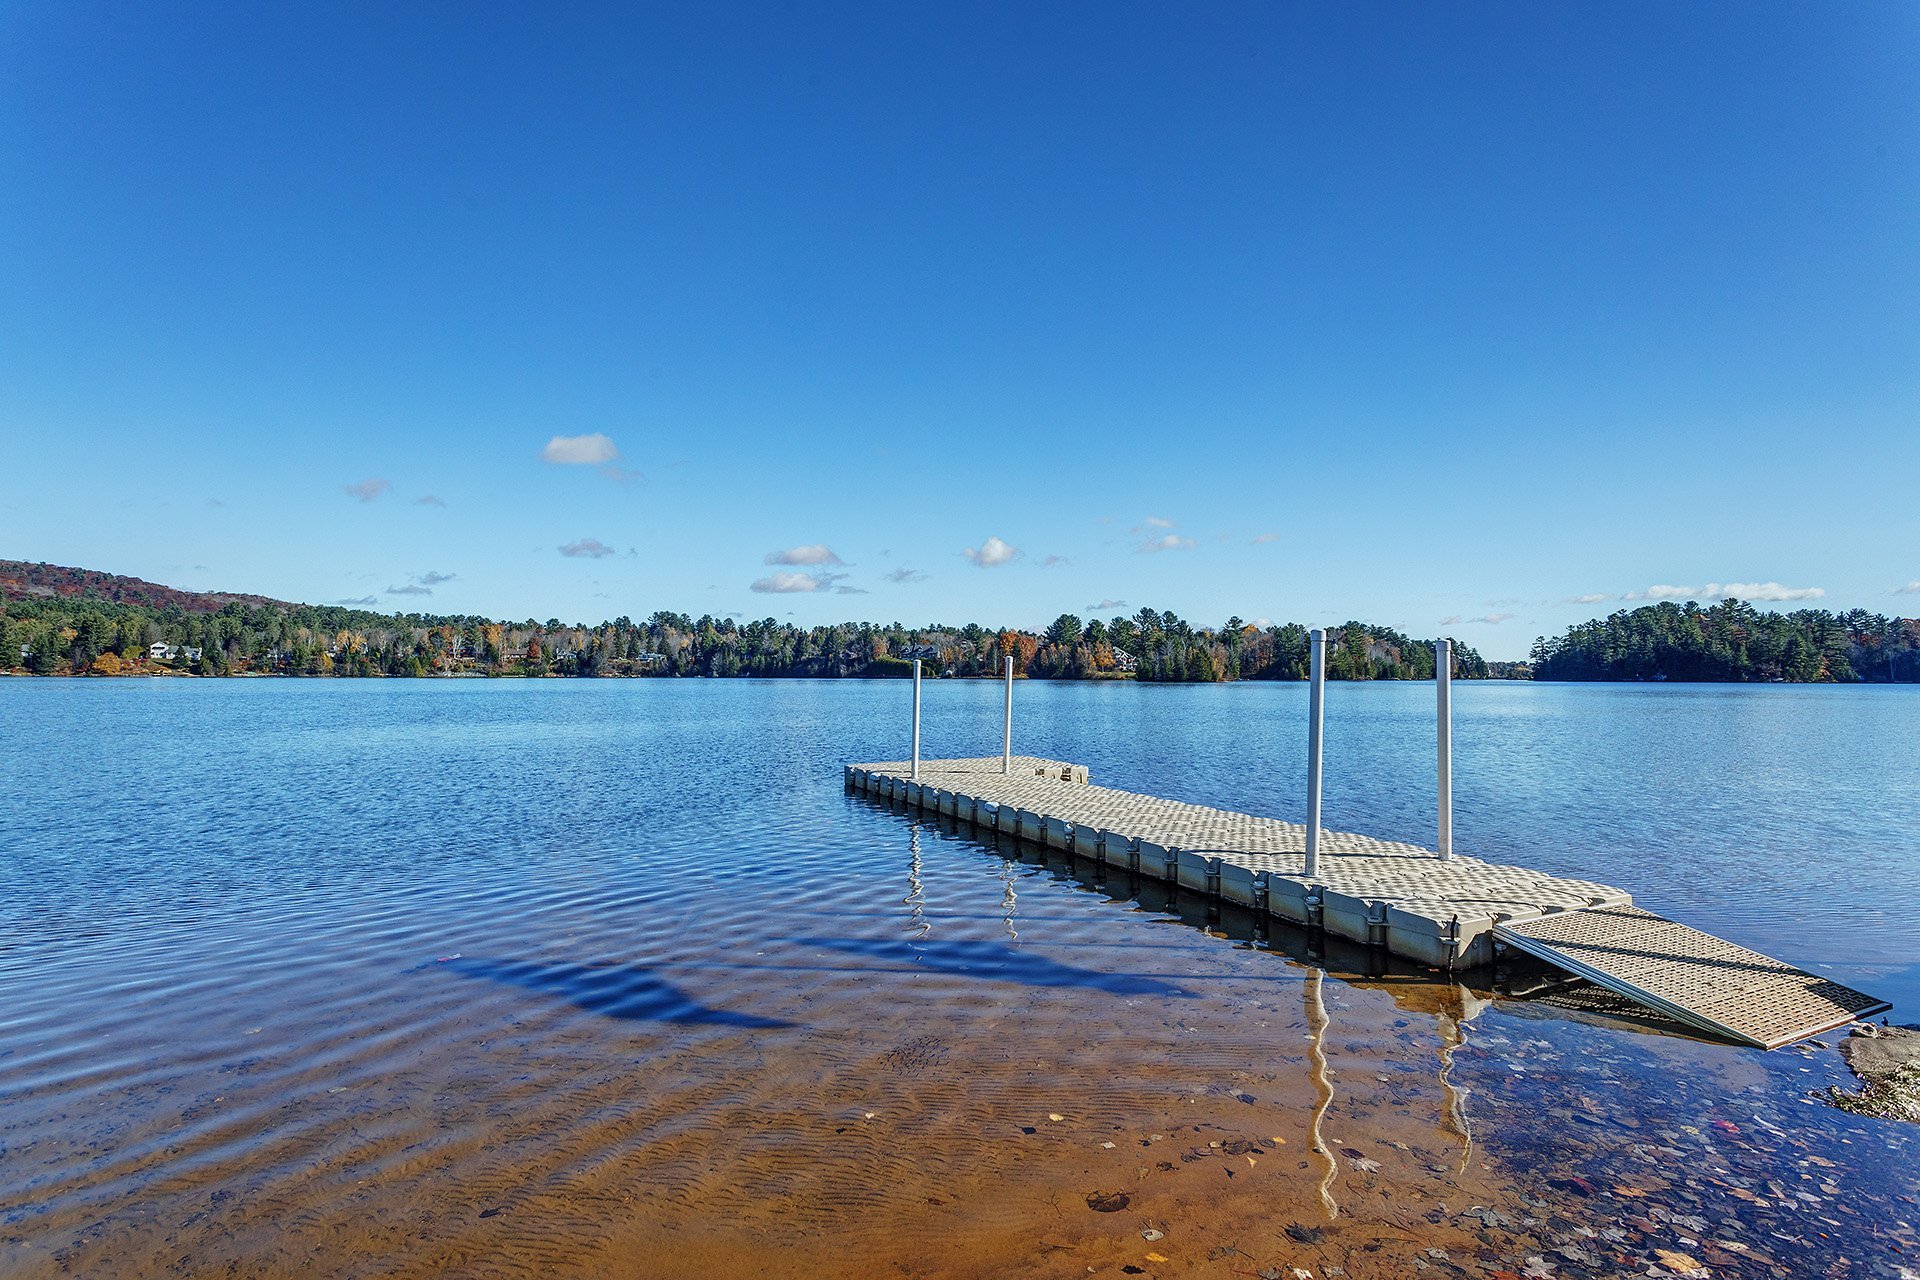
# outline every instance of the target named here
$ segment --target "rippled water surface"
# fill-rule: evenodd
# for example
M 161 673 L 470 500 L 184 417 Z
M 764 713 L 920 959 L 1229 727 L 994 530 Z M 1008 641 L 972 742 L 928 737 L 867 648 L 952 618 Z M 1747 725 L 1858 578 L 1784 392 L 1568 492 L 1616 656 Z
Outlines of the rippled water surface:
M 1477 973 L 1461 984 L 1261 929 L 1252 920 L 879 807 L 842 791 L 840 764 L 904 754 L 906 687 L 855 681 L 6 681 L 0 698 L 0 1275 L 1296 1275 L 1916 1275 L 1917 1131 L 1836 1112 L 1808 1095 L 1851 1079 L 1827 1043 L 1765 1055 L 1678 1036 L 1571 990 L 1528 999 L 1541 973 Z M 1456 685 L 1456 842 L 1470 853 L 1622 884 L 1648 906 L 1896 1000 L 1896 1020 L 1920 1017 L 1920 689 Z M 1019 688 L 1018 750 L 1089 763 L 1098 782 L 1295 819 L 1302 809 L 1304 687 L 1152 688 L 1034 684 Z M 1329 694 L 1327 820 L 1337 828 L 1431 841 L 1431 686 L 1336 686 Z M 984 754 L 998 747 L 998 687 L 936 682 L 926 690 L 929 753 Z

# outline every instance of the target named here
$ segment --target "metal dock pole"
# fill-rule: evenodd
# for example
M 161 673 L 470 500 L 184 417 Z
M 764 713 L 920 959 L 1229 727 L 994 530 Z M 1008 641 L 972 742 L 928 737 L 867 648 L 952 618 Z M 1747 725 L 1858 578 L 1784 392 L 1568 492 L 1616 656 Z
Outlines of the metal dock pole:
M 922 662 L 917 657 L 913 660 L 912 721 L 912 758 L 910 780 L 918 782 L 920 770 L 921 744 L 921 696 Z
M 1003 743 L 1003 775 L 1011 775 L 1011 740 L 1013 697 L 1014 658 L 1009 654 L 1005 660 L 1004 722 Z
M 1452 657 L 1452 642 L 1445 638 L 1435 641 L 1438 765 L 1438 823 L 1437 852 L 1442 860 L 1452 860 L 1451 737 L 1450 688 Z
M 1321 833 L 1321 808 L 1326 632 L 1322 629 L 1313 629 L 1310 634 L 1310 681 L 1308 787 L 1304 876 L 1316 877 Z

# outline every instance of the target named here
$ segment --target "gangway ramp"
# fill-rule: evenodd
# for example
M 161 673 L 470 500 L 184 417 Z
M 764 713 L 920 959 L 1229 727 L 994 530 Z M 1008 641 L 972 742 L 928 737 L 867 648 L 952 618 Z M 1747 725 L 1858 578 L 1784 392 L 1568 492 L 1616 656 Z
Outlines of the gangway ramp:
M 1777 1048 L 1892 1008 L 1889 1003 L 1701 931 L 1632 906 L 1604 906 L 1497 923 L 1492 931 L 1498 940 L 1659 1011 L 1705 1033 L 1768 1049 Z

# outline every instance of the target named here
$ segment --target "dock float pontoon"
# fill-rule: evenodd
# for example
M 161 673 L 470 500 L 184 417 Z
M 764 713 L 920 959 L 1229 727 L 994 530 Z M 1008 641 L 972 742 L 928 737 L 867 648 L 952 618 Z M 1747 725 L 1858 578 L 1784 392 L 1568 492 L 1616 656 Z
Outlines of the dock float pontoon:
M 1629 893 L 1614 887 L 1348 833 L 1319 831 L 1311 869 L 1305 825 L 1092 785 L 1084 765 L 1008 754 L 998 757 L 853 764 L 844 771 L 848 789 L 1167 882 L 1438 968 L 1471 968 L 1491 962 L 1496 941 L 1523 950 L 1709 1034 L 1764 1048 L 1778 1047 L 1891 1008 L 1886 1002 L 1634 907 Z

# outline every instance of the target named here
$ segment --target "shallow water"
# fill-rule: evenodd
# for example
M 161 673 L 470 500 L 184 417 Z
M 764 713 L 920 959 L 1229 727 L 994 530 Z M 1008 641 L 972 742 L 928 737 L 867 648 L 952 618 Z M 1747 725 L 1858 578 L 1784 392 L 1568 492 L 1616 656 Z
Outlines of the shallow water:
M 856 682 L 13 681 L 0 689 L 0 1274 L 1033 1275 L 1137 1274 L 1616 1275 L 1691 1259 L 1718 1274 L 1898 1275 L 1919 1265 L 1915 1131 L 1818 1106 L 1806 1092 L 1850 1078 L 1827 1047 L 1756 1054 L 1670 1034 L 1579 1005 L 1513 998 L 1539 974 L 1475 975 L 1470 987 L 1257 930 L 1255 921 L 907 816 L 843 793 L 839 763 L 903 753 L 905 686 Z M 1919 1009 L 1920 689 L 1475 686 L 1456 686 L 1457 842 L 1464 851 L 1623 884 L 1645 904 L 1896 1000 L 1896 1019 Z M 1090 763 L 1097 781 L 1298 819 L 1303 688 L 1033 686 L 1018 690 L 1017 748 Z M 1329 696 L 1328 823 L 1387 837 L 1431 839 L 1431 686 L 1336 686 Z M 978 755 L 998 746 L 998 688 L 949 682 L 926 689 L 928 751 Z

